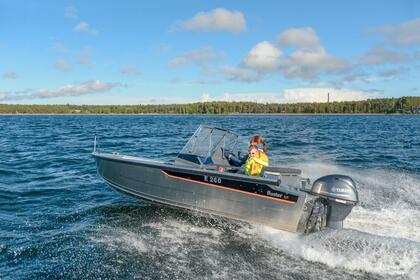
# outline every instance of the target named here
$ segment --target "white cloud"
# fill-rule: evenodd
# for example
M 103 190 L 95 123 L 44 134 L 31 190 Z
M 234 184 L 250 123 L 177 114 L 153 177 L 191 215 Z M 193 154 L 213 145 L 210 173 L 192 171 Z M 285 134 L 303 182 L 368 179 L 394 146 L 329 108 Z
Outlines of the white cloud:
M 323 74 L 337 74 L 350 70 L 350 65 L 344 60 L 327 53 L 316 33 L 310 26 L 303 28 L 294 28 L 286 30 L 279 35 L 278 42 L 279 48 L 266 41 L 261 42 L 251 49 L 251 51 L 246 55 L 242 61 L 241 66 L 253 69 L 258 72 L 273 73 L 279 73 L 288 78 L 316 79 Z M 294 47 L 295 49 L 288 53 L 284 53 L 279 47 Z
M 120 73 L 124 74 L 128 74 L 139 75 L 141 73 L 141 69 L 139 67 L 133 66 L 126 66 L 124 67 L 123 67 L 119 69 Z
M 251 82 L 259 81 L 269 75 L 281 75 L 287 78 L 297 78 L 309 80 L 316 80 L 322 75 L 339 75 L 348 74 L 352 69 L 351 65 L 346 61 L 329 54 L 323 46 L 314 29 L 310 27 L 288 29 L 281 33 L 277 41 L 277 45 L 267 41 L 258 42 L 243 58 L 239 65 L 235 66 L 228 65 L 217 67 L 210 66 L 209 62 L 223 58 L 225 54 L 214 52 L 211 47 L 204 47 L 184 53 L 172 59 L 166 66 L 173 68 L 192 63 L 198 64 L 203 71 L 208 74 L 217 74 L 222 75 L 228 80 Z M 286 49 L 285 51 L 280 48 L 293 47 L 293 49 Z
M 16 79 L 17 77 L 17 73 L 13 70 L 9 70 L 11 71 L 7 71 L 3 73 L 3 78 L 10 79 Z
M 98 34 L 97 30 L 91 27 L 87 22 L 83 21 L 82 21 L 75 26 L 74 31 L 79 33 L 81 32 L 89 34 L 94 36 L 98 35 Z
M 171 68 L 173 68 L 187 64 L 190 61 L 184 57 L 175 57 L 174 59 L 170 60 L 167 66 Z
M 214 80 L 202 79 L 190 80 L 192 81 L 184 80 L 179 77 L 175 77 L 170 80 L 170 83 L 178 86 L 187 87 L 198 85 L 211 85 L 220 84 L 220 81 Z
M 98 80 L 91 80 L 93 81 L 88 81 L 78 84 L 71 84 L 60 87 L 56 89 L 48 90 L 50 89 L 41 89 L 33 93 L 33 96 L 36 97 L 45 98 L 63 96 L 78 96 L 86 94 L 91 93 L 103 92 L 108 91 L 117 86 L 117 84 L 111 83 L 102 82 Z
M 206 12 L 200 12 L 191 18 L 185 21 L 180 21 L 175 24 L 176 29 L 194 30 L 210 32 L 211 31 L 221 31 L 238 32 L 242 32 L 246 30 L 246 23 L 244 15 L 238 11 L 230 11 L 223 8 L 219 8 Z
M 92 53 L 90 49 L 82 49 L 77 55 L 75 59 L 75 63 L 78 64 L 84 65 L 88 65 L 92 63 Z
M 64 16 L 67 18 L 76 19 L 78 18 L 78 10 L 76 8 L 72 7 L 66 7 L 64 12 Z
M 210 94 L 206 94 L 207 100 L 216 101 L 226 101 L 268 103 L 288 103 L 327 102 L 328 94 L 330 92 L 330 102 L 365 100 L 369 98 L 377 97 L 378 93 L 376 90 L 368 91 L 361 91 L 348 89 L 326 88 L 295 88 L 291 89 L 286 89 L 282 92 L 278 93 L 272 92 L 259 92 L 237 93 L 231 93 L 229 92 L 225 93 L 221 96 L 210 96 Z
M 250 69 L 246 69 L 238 67 L 227 66 L 223 66 L 221 67 L 216 67 L 210 68 L 209 66 L 206 70 L 210 73 L 221 74 L 225 76 L 228 80 L 237 81 L 250 82 L 254 82 L 258 81 L 262 79 L 262 74 Z
M 217 98 L 214 98 L 218 101 L 237 102 L 246 102 L 267 103 L 276 103 L 280 102 L 281 98 L 281 93 L 261 92 L 239 93 L 232 93 L 226 92 L 221 96 Z
M 303 28 L 294 28 L 288 29 L 278 35 L 278 44 L 283 47 L 295 47 L 306 48 L 320 45 L 320 40 L 314 30 L 310 27 Z
M 289 65 L 322 70 L 329 71 L 327 72 L 334 71 L 338 71 L 346 69 L 348 65 L 345 61 L 337 58 L 328 54 L 323 47 L 319 46 L 314 48 L 306 49 L 300 49 L 292 53 L 290 57 Z
M 55 89 L 51 89 L 45 88 L 30 92 L 25 94 L 9 92 L 4 93 L 0 94 L 0 101 L 12 101 L 30 99 L 39 99 L 59 97 L 68 96 L 79 96 L 92 93 L 107 92 L 121 84 L 115 83 L 108 83 L 97 80 L 91 80 L 93 81 L 88 81 L 78 84 L 71 84 L 60 87 Z
M 399 52 L 383 48 L 384 47 L 375 47 L 370 49 L 369 49 L 366 54 L 361 57 L 360 60 L 364 63 L 372 65 L 375 65 L 391 63 L 399 63 L 404 62 L 408 60 L 408 56 L 406 54 Z
M 259 80 L 262 78 L 262 74 L 259 73 L 253 69 L 249 69 L 238 67 L 229 66 L 213 67 L 209 65 L 209 62 L 221 59 L 225 56 L 223 52 L 214 52 L 211 47 L 203 47 L 188 51 L 170 61 L 167 66 L 173 68 L 192 63 L 198 64 L 202 70 L 209 74 L 221 74 L 229 80 L 236 80 L 248 82 L 254 82 Z M 261 58 L 255 59 L 251 60 L 254 64 L 259 59 L 260 61 L 265 58 Z M 175 82 L 179 82 L 177 78 Z
M 398 77 L 407 72 L 408 72 L 408 68 L 404 67 L 399 67 L 401 68 L 391 69 L 384 69 L 380 71 L 378 73 L 380 77 L 387 79 L 392 79 Z
M 51 66 L 53 68 L 61 71 L 66 72 L 70 71 L 72 68 L 70 64 L 65 60 L 63 59 L 58 59 L 60 60 L 56 60 Z
M 347 83 L 369 83 L 373 81 L 373 79 L 370 74 L 359 68 L 360 69 L 355 68 L 340 79 L 333 82 L 333 84 L 338 85 L 336 86 L 341 85 Z
M 262 41 L 264 42 L 259 43 L 249 51 L 250 52 L 246 55 L 241 64 L 246 67 L 253 68 L 260 71 L 266 71 L 273 70 L 277 68 L 279 64 L 279 59 L 282 54 L 280 50 L 267 41 Z
M 211 100 L 210 95 L 207 93 L 205 93 L 202 95 L 201 102 L 210 102 Z
M 277 42 L 280 47 L 293 47 L 298 49 L 282 60 L 281 71 L 286 77 L 296 77 L 306 79 L 312 79 L 316 78 L 321 74 L 333 74 L 342 71 L 348 70 L 350 66 L 347 62 L 332 55 L 327 53 L 314 29 L 310 27 L 306 27 L 302 28 L 294 28 L 288 29 L 279 34 Z
M 59 43 L 55 43 L 52 48 L 53 50 L 53 51 L 61 53 L 65 53 L 69 51 L 63 44 Z
M 207 46 L 199 48 L 195 49 L 194 49 L 184 53 L 177 57 L 173 59 L 168 63 L 168 67 L 174 68 L 175 67 L 181 66 L 189 63 L 194 62 L 199 64 L 202 65 L 207 62 L 221 59 L 225 56 L 223 52 L 215 52 L 211 47 Z
M 283 60 L 281 67 L 281 71 L 284 76 L 289 77 L 295 77 L 305 79 L 311 79 L 318 78 L 322 74 L 335 74 L 344 72 L 350 69 L 350 65 L 345 61 L 328 54 L 323 47 L 319 47 L 315 49 L 301 49 L 294 52 L 288 57 Z
M 382 34 L 386 43 L 402 47 L 406 47 L 420 45 L 420 18 L 417 18 L 410 21 L 404 22 L 396 26 L 388 25 L 389 26 L 384 26 L 371 30 L 372 33 Z
M 313 102 L 327 102 L 328 94 L 329 92 L 330 96 L 330 102 L 339 101 L 351 101 L 364 100 L 375 97 L 378 94 L 375 92 L 370 92 L 354 90 L 349 89 L 327 88 L 296 88 L 292 89 L 287 89 L 283 91 L 283 103 L 290 103 Z

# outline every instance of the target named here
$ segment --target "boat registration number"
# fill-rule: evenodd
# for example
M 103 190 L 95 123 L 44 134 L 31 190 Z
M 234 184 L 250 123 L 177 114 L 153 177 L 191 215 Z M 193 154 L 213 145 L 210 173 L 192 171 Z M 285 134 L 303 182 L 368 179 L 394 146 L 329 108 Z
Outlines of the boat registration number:
M 218 177 L 210 176 L 205 175 L 204 177 L 204 181 L 211 183 L 215 183 L 218 184 L 222 183 L 222 179 Z

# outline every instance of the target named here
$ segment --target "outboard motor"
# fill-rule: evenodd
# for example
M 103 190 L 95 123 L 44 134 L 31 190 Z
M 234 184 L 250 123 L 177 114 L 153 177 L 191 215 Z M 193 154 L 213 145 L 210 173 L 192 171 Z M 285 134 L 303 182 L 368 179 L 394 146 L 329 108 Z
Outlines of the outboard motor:
M 326 207 L 327 217 L 326 226 L 333 228 L 342 228 L 344 219 L 348 216 L 352 209 L 358 202 L 358 194 L 355 183 L 349 176 L 341 175 L 330 175 L 321 177 L 314 182 L 311 191 L 311 193 L 323 198 Z

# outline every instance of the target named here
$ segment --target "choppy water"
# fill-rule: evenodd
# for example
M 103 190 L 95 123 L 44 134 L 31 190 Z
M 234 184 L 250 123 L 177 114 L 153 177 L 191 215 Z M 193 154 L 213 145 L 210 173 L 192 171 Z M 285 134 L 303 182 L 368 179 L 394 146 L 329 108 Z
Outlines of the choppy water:
M 125 116 L 0 116 L 0 279 L 251 279 L 420 279 L 420 118 L 412 116 Z M 131 199 L 113 191 L 98 177 L 91 154 L 93 135 L 99 136 L 100 149 L 159 158 L 173 158 L 200 123 L 213 124 L 233 129 L 245 136 L 243 143 L 254 133 L 262 134 L 268 139 L 270 162 L 277 164 L 302 168 L 305 174 L 312 179 L 328 173 L 343 173 L 352 176 L 359 185 L 360 203 L 345 222 L 345 229 L 325 231 L 304 236 L 188 211 L 170 209 Z

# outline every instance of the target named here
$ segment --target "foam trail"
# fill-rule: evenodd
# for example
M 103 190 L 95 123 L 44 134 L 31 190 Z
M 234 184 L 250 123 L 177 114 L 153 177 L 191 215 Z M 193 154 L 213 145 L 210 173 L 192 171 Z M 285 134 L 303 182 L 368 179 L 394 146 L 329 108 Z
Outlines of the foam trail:
M 384 236 L 397 237 L 419 242 L 420 242 L 420 211 L 408 209 L 391 209 L 371 210 L 360 207 L 355 207 L 345 221 L 344 226 L 346 228 L 350 228 L 355 229 L 373 234 Z
M 144 253 L 148 251 L 147 245 L 146 244 L 142 237 L 138 234 L 130 231 L 118 229 L 107 227 L 102 229 L 104 233 L 99 236 L 92 236 L 90 239 L 95 242 L 105 244 L 109 249 L 113 250 L 117 248 L 120 249 L 124 249 L 127 251 L 135 250 L 140 253 Z
M 323 269 L 323 265 L 341 271 L 350 272 L 355 277 L 361 273 L 373 273 L 388 278 L 405 278 L 418 279 L 420 262 L 420 219 L 419 194 L 420 179 L 413 175 L 385 170 L 362 170 L 319 163 L 311 163 L 302 170 L 309 170 L 308 176 L 313 179 L 323 175 L 337 173 L 347 174 L 354 178 L 358 186 L 361 204 L 356 206 L 345 222 L 343 230 L 328 230 L 308 235 L 299 235 L 261 226 L 248 227 L 230 220 L 226 222 L 214 221 L 206 215 L 198 214 L 182 218 L 175 213 L 171 219 L 168 210 L 163 219 L 154 219 L 150 222 L 130 225 L 126 228 L 114 227 L 104 227 L 91 239 L 97 243 L 102 243 L 110 250 L 121 250 L 146 257 L 165 275 L 173 275 L 180 279 L 196 276 L 190 262 L 192 255 L 199 264 L 201 270 L 206 269 L 208 277 L 224 279 L 241 271 L 251 278 L 259 275 L 263 271 L 254 267 L 250 267 L 246 257 L 241 261 L 237 261 L 242 252 L 249 254 L 257 253 L 271 262 L 261 262 L 265 268 L 277 269 L 280 263 L 285 266 L 281 268 L 284 273 L 296 273 L 288 266 L 298 263 Z M 271 264 L 273 258 L 277 260 L 275 265 Z M 239 248 L 231 247 L 235 244 L 240 244 Z M 326 277 L 321 271 L 319 277 Z M 161 260 L 161 264 L 156 264 L 156 260 Z
M 217 246 L 220 242 L 219 236 L 221 232 L 220 230 L 211 226 L 200 226 L 181 220 L 168 218 L 162 221 L 140 224 L 135 224 L 128 226 L 131 228 L 111 227 L 107 226 L 99 228 L 97 232 L 89 238 L 92 242 L 103 244 L 106 249 L 110 251 L 121 251 L 135 258 L 144 259 L 149 259 L 163 275 L 171 275 L 170 279 L 176 279 L 195 278 L 194 273 L 190 268 L 191 256 L 195 258 L 200 258 L 200 265 L 209 269 L 207 270 L 217 272 L 220 274 L 212 278 L 226 279 L 220 269 L 222 265 L 218 256 Z M 202 255 L 196 255 L 195 251 L 200 251 Z M 203 246 L 207 250 L 202 250 Z
M 304 259 L 308 261 L 322 263 L 333 268 L 343 268 L 351 270 L 360 270 L 375 273 L 382 275 L 406 275 L 415 269 L 419 266 L 420 247 L 417 243 L 410 241 L 401 242 L 401 239 L 393 239 L 386 237 L 377 236 L 353 230 L 328 230 L 314 234 L 308 235 L 299 235 L 287 233 L 266 227 L 256 227 L 254 232 L 279 249 L 287 252 L 293 256 Z
M 405 275 L 417 280 L 420 267 L 420 179 L 412 174 L 390 170 L 380 169 L 364 169 L 348 168 L 316 162 L 299 165 L 307 173 L 303 175 L 313 179 L 329 174 L 347 174 L 355 180 L 358 186 L 360 204 L 355 207 L 344 223 L 345 230 L 328 230 L 314 234 L 303 236 L 291 234 L 265 227 L 255 227 L 256 232 L 263 238 L 282 250 L 286 251 L 295 256 L 310 261 L 323 263 L 333 268 L 340 267 L 352 270 L 359 270 L 386 275 Z
M 360 203 L 353 210 L 344 223 L 345 227 L 354 229 L 378 235 L 407 239 L 420 242 L 420 178 L 407 173 L 381 169 L 372 169 L 368 170 L 364 169 L 346 168 L 328 164 L 315 162 L 306 164 L 301 168 L 308 172 L 304 174 L 313 180 L 324 175 L 338 173 L 350 175 L 357 182 Z

